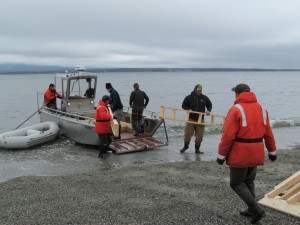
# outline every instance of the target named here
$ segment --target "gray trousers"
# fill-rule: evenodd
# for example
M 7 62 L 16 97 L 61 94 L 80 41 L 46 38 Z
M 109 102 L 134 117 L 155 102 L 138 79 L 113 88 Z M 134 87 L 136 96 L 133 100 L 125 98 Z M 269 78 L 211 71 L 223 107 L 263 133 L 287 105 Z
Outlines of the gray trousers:
M 254 181 L 256 176 L 257 168 L 258 167 L 237 168 L 230 167 L 230 186 L 247 205 L 250 208 L 255 208 L 257 207 L 257 203 L 255 199 L 255 186 Z

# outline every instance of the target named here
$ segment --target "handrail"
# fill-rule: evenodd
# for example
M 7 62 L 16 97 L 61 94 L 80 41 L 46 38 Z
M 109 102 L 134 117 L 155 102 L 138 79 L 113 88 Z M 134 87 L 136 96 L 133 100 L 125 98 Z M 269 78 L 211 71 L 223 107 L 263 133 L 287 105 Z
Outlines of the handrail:
M 222 127 L 225 119 L 225 116 L 223 116 L 215 114 L 210 114 L 211 119 L 209 123 L 202 122 L 202 116 L 206 116 L 206 114 L 202 112 L 198 112 L 189 110 L 187 110 L 176 108 L 165 106 L 160 106 L 160 117 L 161 119 L 178 121 L 180 122 L 184 122 L 188 123 L 197 124 L 209 126 L 217 126 Z M 200 115 L 198 119 L 198 121 L 191 121 L 190 122 L 189 117 L 191 113 Z M 184 121 L 183 119 L 178 119 L 176 114 L 178 111 L 186 113 Z M 224 121 L 223 122 L 222 124 L 216 124 L 215 122 L 216 118 L 220 118 Z M 165 116 L 166 110 L 171 110 L 172 114 L 172 117 Z
M 44 110 L 59 115 L 60 117 L 71 118 L 76 119 L 76 121 L 81 121 L 85 120 L 87 124 L 92 124 L 93 121 L 94 123 L 94 118 L 92 117 L 88 117 L 76 114 L 69 113 L 54 109 L 53 109 L 46 107 L 45 106 Z M 91 111 L 85 111 L 88 112 L 94 112 L 94 110 L 89 110 Z

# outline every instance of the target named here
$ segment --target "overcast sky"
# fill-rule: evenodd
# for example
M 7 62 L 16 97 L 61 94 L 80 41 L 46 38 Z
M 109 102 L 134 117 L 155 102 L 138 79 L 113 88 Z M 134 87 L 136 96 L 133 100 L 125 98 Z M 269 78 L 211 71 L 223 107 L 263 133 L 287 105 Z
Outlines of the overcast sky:
M 80 64 L 90 67 L 111 67 L 115 68 L 126 67 L 227 67 L 250 68 L 300 68 L 300 0 L 295 0 L 0 0 L 0 63 L 20 63 L 46 65 L 72 66 Z

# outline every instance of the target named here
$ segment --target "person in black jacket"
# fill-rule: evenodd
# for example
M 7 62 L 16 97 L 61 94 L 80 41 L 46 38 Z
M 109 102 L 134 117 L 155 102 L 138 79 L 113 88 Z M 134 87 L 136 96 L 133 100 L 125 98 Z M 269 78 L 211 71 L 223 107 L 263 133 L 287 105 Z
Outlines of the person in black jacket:
M 149 98 L 145 92 L 140 90 L 139 88 L 139 84 L 137 83 L 136 83 L 133 85 L 134 91 L 131 92 L 129 103 L 130 107 L 132 107 L 132 124 L 134 131 L 135 129 L 135 134 L 133 135 L 138 136 L 140 132 L 141 133 L 143 132 L 142 127 L 143 116 L 143 112 L 149 102 Z
M 209 116 L 212 109 L 212 104 L 210 100 L 207 96 L 202 94 L 202 85 L 198 84 L 197 84 L 194 89 L 194 90 L 190 95 L 186 96 L 182 104 L 182 108 L 185 110 L 189 110 L 193 111 L 202 112 Z M 203 139 L 204 132 L 205 126 L 203 125 L 191 123 L 186 123 L 184 139 L 184 147 L 179 152 L 184 153 L 189 147 L 190 140 L 194 133 L 195 133 L 195 153 L 198 154 L 204 154 L 200 150 L 201 143 Z M 199 118 L 200 114 L 190 113 L 189 120 L 190 121 L 197 122 Z M 201 122 L 204 122 L 204 114 L 201 119 Z
M 123 105 L 120 98 L 119 93 L 112 87 L 111 83 L 107 83 L 106 82 L 105 87 L 110 94 L 110 101 L 109 103 L 113 113 L 114 118 L 118 121 L 119 127 L 119 133 L 118 138 L 121 138 L 121 134 L 120 136 L 121 130 L 121 124 L 120 122 L 122 118 L 123 114 Z

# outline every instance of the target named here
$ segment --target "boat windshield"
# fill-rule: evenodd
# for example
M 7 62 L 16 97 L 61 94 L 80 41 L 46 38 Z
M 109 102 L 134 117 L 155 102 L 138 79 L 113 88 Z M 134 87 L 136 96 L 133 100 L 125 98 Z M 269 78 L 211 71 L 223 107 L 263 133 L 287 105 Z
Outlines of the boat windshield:
M 95 79 L 93 78 L 78 78 L 76 79 L 72 79 L 70 80 L 69 98 L 70 99 L 93 98 L 94 98 L 95 90 L 94 91 L 95 85 Z

